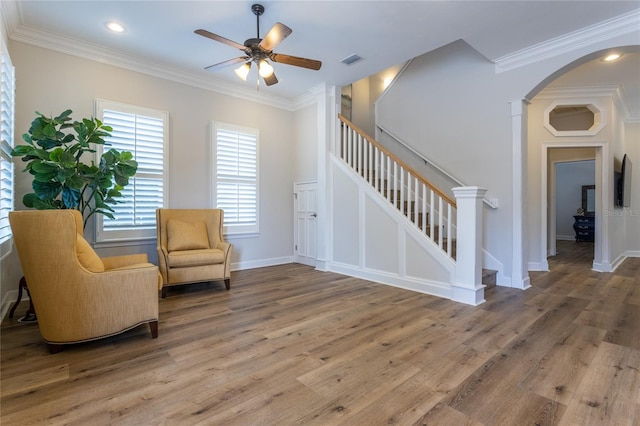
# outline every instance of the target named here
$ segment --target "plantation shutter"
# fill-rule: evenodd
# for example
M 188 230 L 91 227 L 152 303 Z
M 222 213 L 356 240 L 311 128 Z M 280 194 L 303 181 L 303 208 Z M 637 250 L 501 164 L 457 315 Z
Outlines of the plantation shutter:
M 227 233 L 253 233 L 258 232 L 258 131 L 217 123 L 215 127 L 216 147 L 216 206 L 224 211 L 224 223 Z
M 112 127 L 111 137 L 105 139 L 108 145 L 104 147 L 104 151 L 113 148 L 119 151 L 130 151 L 138 165 L 136 175 L 129 179 L 129 184 L 121 191 L 123 195 L 122 201 L 114 206 L 114 219 L 103 217 L 102 227 L 98 229 L 99 239 L 112 239 L 112 237 L 105 238 L 108 234 L 119 235 L 121 240 L 136 236 L 149 237 L 155 236 L 156 222 L 156 209 L 164 206 L 166 197 L 165 178 L 166 165 L 165 160 L 166 128 L 167 118 L 165 113 L 152 114 L 136 113 L 135 107 L 111 107 L 106 104 L 102 110 L 103 123 Z
M 2 52 L 1 57 L 0 82 L 0 243 L 7 241 L 11 236 L 11 230 L 8 218 L 8 214 L 13 208 L 14 184 L 14 171 L 11 153 L 13 147 L 14 133 L 15 82 L 14 68 L 8 55 Z

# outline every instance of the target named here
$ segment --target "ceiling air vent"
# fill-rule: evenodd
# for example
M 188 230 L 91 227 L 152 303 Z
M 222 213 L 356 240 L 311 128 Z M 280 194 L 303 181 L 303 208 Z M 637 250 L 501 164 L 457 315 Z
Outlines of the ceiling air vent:
M 363 59 L 362 57 L 356 54 L 353 54 L 341 60 L 340 62 L 346 64 L 346 65 L 350 65 Z

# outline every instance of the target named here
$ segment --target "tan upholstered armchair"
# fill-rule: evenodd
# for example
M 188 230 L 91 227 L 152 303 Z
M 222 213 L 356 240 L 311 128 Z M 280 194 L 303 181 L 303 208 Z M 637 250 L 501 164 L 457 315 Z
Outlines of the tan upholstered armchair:
M 168 287 L 176 285 L 220 280 L 224 280 L 226 289 L 230 290 L 230 274 L 232 245 L 224 241 L 222 232 L 224 213 L 222 209 L 156 209 L 158 265 L 163 279 L 162 295 L 164 299 Z
M 147 254 L 141 254 L 99 258 L 83 236 L 83 220 L 79 211 L 75 210 L 10 211 L 9 218 L 17 251 L 35 310 L 41 334 L 51 353 L 59 352 L 62 344 L 83 342 L 114 335 L 148 322 L 153 339 L 158 336 L 158 292 L 161 283 L 157 266 L 147 262 Z

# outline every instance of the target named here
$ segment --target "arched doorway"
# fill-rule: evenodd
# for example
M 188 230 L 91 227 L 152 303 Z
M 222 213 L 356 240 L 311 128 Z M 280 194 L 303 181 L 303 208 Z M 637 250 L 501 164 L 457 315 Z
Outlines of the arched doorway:
M 528 171 L 523 178 L 531 197 L 538 197 L 535 204 L 541 206 L 541 211 L 527 211 L 528 200 L 524 200 L 522 209 L 529 217 L 537 215 L 538 227 L 533 233 L 530 228 L 525 230 L 528 241 L 528 270 L 548 270 L 547 256 L 551 251 L 547 243 L 553 241 L 549 236 L 548 208 L 551 203 L 549 185 L 550 167 L 548 157 L 554 148 L 571 148 L 590 147 L 596 150 L 598 205 L 600 217 L 596 222 L 597 227 L 593 266 L 594 270 L 606 272 L 613 270 L 620 253 L 611 250 L 610 240 L 620 231 L 620 224 L 607 217 L 613 209 L 614 162 L 624 151 L 624 133 L 618 129 L 624 127 L 625 99 L 623 81 L 618 81 L 624 74 L 618 71 L 608 73 L 614 80 L 602 80 L 602 73 L 589 80 L 589 70 L 595 68 L 591 63 L 604 68 L 604 63 L 600 59 L 607 51 L 602 50 L 588 55 L 562 68 L 548 77 L 529 93 L 524 104 L 527 111 L 523 114 L 527 122 L 521 135 L 522 148 L 525 158 L 521 161 Z M 603 118 L 610 121 L 599 126 L 597 130 L 580 138 L 577 134 L 558 135 L 543 129 L 544 108 L 535 103 L 542 94 L 561 103 L 577 105 L 600 103 Z M 616 50 L 625 52 L 626 58 L 635 58 L 626 63 L 637 65 L 639 46 L 631 46 Z M 638 97 L 637 67 L 632 69 L 631 79 L 635 84 L 630 93 Z

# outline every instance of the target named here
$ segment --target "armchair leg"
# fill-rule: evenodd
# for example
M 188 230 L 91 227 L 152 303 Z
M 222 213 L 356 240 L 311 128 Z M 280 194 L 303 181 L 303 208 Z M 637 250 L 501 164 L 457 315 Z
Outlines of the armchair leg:
M 158 322 L 157 320 L 155 321 L 149 322 L 149 327 L 151 334 L 154 339 L 158 337 Z
M 164 286 L 161 291 L 161 297 L 162 299 L 166 298 L 167 292 L 167 288 L 168 287 Z
M 226 290 L 230 290 L 230 279 L 226 279 L 224 280 L 225 284 Z
M 47 343 L 47 344 L 50 354 L 55 354 L 61 351 L 62 351 L 63 345 Z

